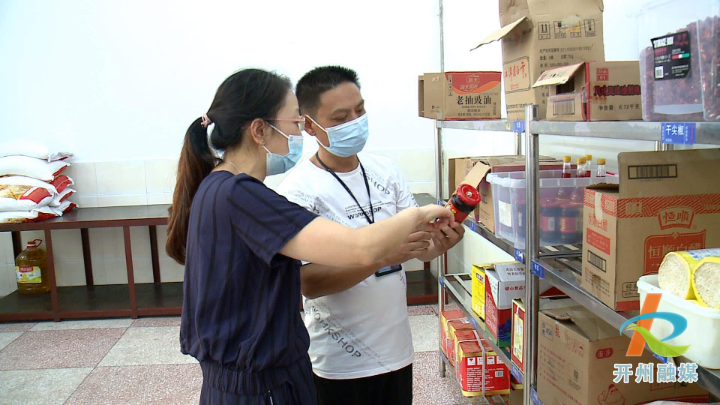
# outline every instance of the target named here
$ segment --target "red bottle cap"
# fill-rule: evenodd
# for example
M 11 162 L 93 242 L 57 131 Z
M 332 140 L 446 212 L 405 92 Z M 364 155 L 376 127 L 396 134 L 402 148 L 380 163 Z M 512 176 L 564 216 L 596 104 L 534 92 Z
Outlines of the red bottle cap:
M 28 250 L 29 248 L 30 250 L 39 248 L 43 241 L 42 239 L 34 239 L 36 240 L 28 241 L 27 246 Z
M 481 201 L 481 197 L 479 193 L 476 188 L 467 184 L 461 184 L 457 189 L 456 193 L 462 202 L 470 206 L 477 206 Z

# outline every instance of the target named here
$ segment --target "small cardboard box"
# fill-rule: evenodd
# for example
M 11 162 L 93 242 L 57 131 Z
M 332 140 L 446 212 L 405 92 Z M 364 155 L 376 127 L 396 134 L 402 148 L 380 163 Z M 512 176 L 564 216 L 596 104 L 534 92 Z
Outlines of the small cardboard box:
M 503 70 L 508 120 L 525 120 L 525 104 L 538 104 L 538 117 L 546 117 L 547 89 L 531 88 L 542 72 L 548 69 L 586 61 L 604 61 L 603 26 L 603 0 L 578 0 L 569 2 L 561 0 L 499 0 L 501 29 L 493 33 L 480 43 L 477 47 L 502 39 L 503 61 Z
M 521 299 L 513 299 L 512 314 L 512 329 L 511 360 L 520 370 L 524 370 L 524 336 L 525 314 L 525 310 L 524 305 Z
M 548 105 L 546 119 L 561 121 L 607 121 L 642 120 L 642 100 L 641 96 L 639 62 L 635 61 L 626 62 L 586 62 L 548 70 L 543 73 L 532 88 L 543 87 L 549 89 Z
M 524 304 L 521 298 L 513 300 L 512 317 L 513 326 L 512 335 L 511 360 L 520 370 L 524 370 L 524 339 L 525 311 Z M 578 304 L 571 299 L 567 298 L 563 299 L 555 299 L 543 298 L 541 293 L 541 298 L 539 302 L 540 310 L 547 310 L 551 309 L 572 307 Z M 541 279 L 540 291 L 543 291 L 543 284 Z
M 491 185 L 485 180 L 488 173 L 508 172 L 525 170 L 525 156 L 504 156 L 469 158 L 461 158 L 451 159 L 449 177 L 449 190 L 451 195 L 460 184 L 468 184 L 476 188 L 481 196 L 481 201 L 475 209 L 476 220 L 483 223 L 491 232 L 495 232 L 493 195 Z M 562 170 L 562 163 L 551 157 L 540 156 L 540 170 Z M 450 184 L 450 179 L 456 180 Z
M 618 155 L 620 186 L 598 185 L 586 189 L 584 202 L 583 263 L 582 287 L 610 307 L 618 311 L 639 310 L 639 296 L 636 283 L 641 276 L 656 273 L 667 252 L 720 247 L 720 180 L 720 149 L 695 149 L 691 150 L 660 152 L 625 152 Z
M 468 341 L 458 343 L 456 362 L 456 375 L 464 396 L 483 396 L 482 386 L 483 382 L 483 369 L 485 377 L 485 396 L 500 395 L 506 395 L 510 393 L 510 371 L 485 340 L 478 341 Z
M 447 344 L 448 326 L 448 322 L 453 320 L 466 319 L 465 314 L 460 310 L 450 310 L 441 312 L 440 317 L 440 336 L 441 348 L 446 357 L 448 357 Z
M 472 329 L 473 330 L 461 330 L 455 331 L 454 335 L 455 337 L 453 341 L 451 346 L 452 350 L 449 350 L 451 356 L 456 360 L 457 353 L 458 343 L 468 341 L 480 341 L 482 338 L 478 334 L 476 330 Z
M 613 383 L 615 364 L 631 364 L 633 372 L 639 363 L 654 363 L 653 370 L 657 369 L 658 362 L 647 349 L 641 357 L 625 357 L 631 339 L 621 334 L 616 329 L 582 306 L 562 309 L 542 311 L 539 315 L 538 343 L 537 388 L 539 399 L 545 404 L 637 404 L 672 398 L 673 401 L 697 403 L 708 401 L 709 395 L 697 384 L 635 382 L 635 374 L 631 377 L 628 383 L 621 382 Z
M 501 118 L 501 72 L 446 72 L 444 73 L 426 73 L 418 78 L 419 99 L 419 116 L 439 120 L 475 120 L 484 119 L 488 120 Z
M 472 309 L 483 321 L 485 318 L 485 267 L 481 265 L 472 265 Z
M 474 331 L 474 328 L 470 322 L 467 318 L 460 319 L 448 321 L 447 334 L 445 345 L 446 347 L 446 355 L 451 364 L 454 366 L 454 357 L 455 349 L 454 345 L 456 337 L 456 332 L 463 331 Z
M 485 289 L 486 293 L 485 304 L 485 320 L 487 329 L 497 342 L 499 347 L 507 347 L 511 346 L 512 322 L 512 303 L 514 299 L 521 299 L 525 294 L 525 274 L 524 265 L 518 262 L 496 264 L 493 270 L 486 270 L 485 275 L 486 284 Z

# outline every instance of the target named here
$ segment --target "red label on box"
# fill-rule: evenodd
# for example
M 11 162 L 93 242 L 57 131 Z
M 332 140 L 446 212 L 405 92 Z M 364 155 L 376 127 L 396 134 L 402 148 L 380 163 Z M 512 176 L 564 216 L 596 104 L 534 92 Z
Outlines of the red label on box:
M 689 207 L 674 207 L 659 211 L 658 217 L 660 224 L 661 230 L 677 227 L 682 228 L 690 228 L 694 218 L 694 210 Z
M 587 231 L 587 243 L 592 246 L 609 255 L 611 247 L 611 239 L 593 230 L 588 228 Z
M 506 93 L 509 93 L 528 90 L 532 85 L 529 73 L 529 57 L 523 57 L 506 63 L 505 62 L 503 70 L 504 70 L 505 88 Z
M 657 235 L 646 238 L 644 249 L 644 275 L 656 274 L 662 261 L 667 253 L 677 251 L 681 251 L 705 249 L 706 230 L 701 231 L 703 232 L 682 234 L 676 233 L 664 235 Z
M 597 81 L 609 81 L 609 68 L 598 68 L 597 71 Z
M 618 203 L 617 210 L 617 214 L 618 218 L 643 218 L 659 216 L 664 212 L 670 210 L 688 210 L 695 215 L 705 214 L 720 213 L 720 194 L 706 194 L 702 195 L 671 196 L 659 197 L 631 198 L 622 200 Z M 667 224 L 683 224 L 688 220 L 692 220 L 692 218 L 678 221 L 677 217 L 673 218 L 668 217 Z M 676 215 L 678 212 L 682 215 L 682 211 L 675 211 Z M 661 225 L 664 220 L 660 217 Z
M 596 353 L 596 358 L 598 359 L 611 358 L 614 352 L 612 348 L 607 348 L 603 349 L 599 349 Z
M 498 72 L 446 72 L 446 77 L 452 88 L 455 93 L 462 95 L 473 93 L 483 93 L 501 84 L 501 74 Z
M 483 378 L 483 368 L 485 368 L 485 391 L 488 392 L 506 390 L 510 390 L 510 374 L 508 369 L 496 355 L 487 355 L 486 360 L 487 364 L 484 366 L 483 355 L 471 357 L 458 358 L 457 373 L 457 377 L 463 391 L 468 392 L 482 392 Z

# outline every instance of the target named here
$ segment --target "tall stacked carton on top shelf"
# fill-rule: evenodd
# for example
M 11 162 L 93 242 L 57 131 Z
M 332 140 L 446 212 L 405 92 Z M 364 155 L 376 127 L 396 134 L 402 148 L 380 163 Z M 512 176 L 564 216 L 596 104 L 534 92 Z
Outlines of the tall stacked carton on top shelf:
M 551 0 L 500 0 L 500 20 L 502 28 L 486 38 L 475 49 L 489 43 L 502 39 L 503 61 L 503 76 L 505 88 L 508 120 L 523 120 L 525 116 L 525 105 L 538 104 L 538 117 L 546 117 L 548 89 L 532 87 L 544 70 L 587 61 L 604 61 L 603 24 L 603 0 L 577 0 L 573 1 Z

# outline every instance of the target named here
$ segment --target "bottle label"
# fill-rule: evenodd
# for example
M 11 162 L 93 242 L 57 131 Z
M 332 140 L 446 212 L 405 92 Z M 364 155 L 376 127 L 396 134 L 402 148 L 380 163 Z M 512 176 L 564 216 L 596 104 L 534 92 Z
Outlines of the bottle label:
M 16 266 L 16 274 L 18 283 L 31 284 L 38 284 L 42 282 L 41 275 L 41 271 L 40 267 L 36 266 Z

